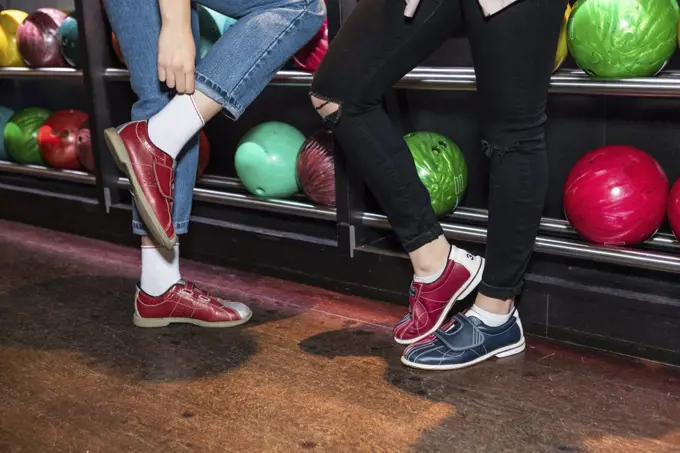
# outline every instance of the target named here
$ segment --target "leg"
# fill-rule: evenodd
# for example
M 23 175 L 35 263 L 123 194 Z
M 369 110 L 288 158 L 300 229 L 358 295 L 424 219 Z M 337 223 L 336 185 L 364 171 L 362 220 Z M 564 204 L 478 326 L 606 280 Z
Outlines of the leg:
M 157 45 L 161 24 L 157 0 L 106 0 L 105 4 L 110 23 L 119 42 L 129 70 L 131 86 L 138 99 L 132 106 L 131 115 L 132 121 L 146 119 L 161 111 L 170 101 L 170 92 L 161 85 L 157 77 Z M 174 198 L 172 218 L 176 234 L 185 234 L 188 229 L 198 162 L 198 135 L 187 143 L 177 161 Z M 133 232 L 141 236 L 144 244 L 155 245 L 139 215 L 137 208 L 133 203 Z M 192 18 L 192 27 L 194 31 L 194 37 L 198 45 L 199 39 L 197 15 L 194 11 Z
M 489 216 L 486 258 L 487 262 L 480 288 L 481 295 L 478 301 L 491 311 L 509 313 L 510 301 L 520 292 L 524 275 L 532 250 L 544 205 L 548 182 L 548 168 L 545 140 L 546 104 L 561 20 L 567 2 L 563 0 L 546 2 L 539 0 L 524 0 L 489 18 L 484 17 L 476 0 L 464 0 L 465 16 L 474 58 L 483 127 L 483 147 L 490 160 L 490 183 Z
M 158 327 L 177 322 L 182 322 L 215 327 L 227 327 L 244 323 L 251 317 L 250 310 L 242 303 L 221 301 L 200 290 L 192 283 L 182 281 L 179 266 L 179 244 L 168 250 L 163 250 L 148 234 L 135 206 L 133 206 L 133 231 L 142 237 L 142 273 L 136 295 L 134 323 L 142 327 Z M 132 120 L 146 119 L 158 113 L 168 105 L 170 93 L 163 89 L 157 78 L 157 44 L 160 31 L 160 18 L 157 0 L 106 0 L 107 12 L 113 29 L 118 39 L 130 73 L 131 85 L 138 99 L 132 107 Z M 198 138 L 196 134 L 186 145 L 177 163 L 172 221 L 177 234 L 187 233 L 198 161 Z M 198 44 L 198 21 L 195 12 L 191 18 L 195 40 Z M 176 306 L 195 307 L 190 317 L 184 316 L 182 310 L 175 310 Z
M 404 3 L 392 0 L 362 0 L 333 41 L 316 75 L 312 88 L 312 102 L 319 112 L 333 128 L 336 137 L 348 159 L 361 174 L 381 205 L 405 250 L 409 253 L 415 272 L 410 291 L 410 313 L 395 328 L 394 335 L 397 342 L 405 344 L 415 342 L 436 330 L 442 323 L 455 302 L 472 291 L 480 279 L 483 260 L 449 245 L 433 212 L 428 192 L 419 179 L 411 154 L 399 130 L 393 124 L 383 108 L 382 98 L 386 90 L 439 46 L 452 32 L 462 13 L 459 0 L 422 0 L 413 20 L 404 19 Z
M 238 2 L 222 0 L 213 0 L 208 6 L 240 20 L 225 32 L 198 66 L 196 74 L 196 93 L 189 95 L 178 95 L 163 109 L 147 121 L 134 121 L 119 128 L 105 131 L 107 142 L 119 166 L 129 177 L 132 191 L 145 224 L 152 234 L 164 247 L 171 249 L 176 241 L 176 235 L 169 214 L 172 205 L 175 160 L 186 143 L 213 117 L 223 109 L 235 120 L 270 81 L 280 67 L 317 32 L 323 21 L 326 9 L 322 0 L 254 0 Z M 238 4 L 238 9 L 229 8 Z
M 477 83 L 482 109 L 484 148 L 490 159 L 490 191 L 487 248 L 487 263 L 476 304 L 463 315 L 457 315 L 454 323 L 442 329 L 434 340 L 407 348 L 402 359 L 403 363 L 417 368 L 443 370 L 458 369 L 478 363 L 492 357 L 505 357 L 522 352 L 526 346 L 518 312 L 512 308 L 512 299 L 520 292 L 523 275 L 532 250 L 542 211 L 547 187 L 547 164 L 544 132 L 546 99 L 553 65 L 561 19 L 567 0 L 523 0 L 488 18 L 483 17 L 477 0 L 462 0 L 474 58 Z
M 418 12 L 411 21 L 403 17 L 404 4 L 389 0 L 362 0 L 333 41 L 315 76 L 312 88 L 312 102 L 321 115 L 334 126 L 335 134 L 348 158 L 364 178 L 386 214 L 405 250 L 417 258 L 423 246 L 436 245 L 440 260 L 414 260 L 415 272 L 426 274 L 443 265 L 448 254 L 448 246 L 442 236 L 443 232 L 431 208 L 429 194 L 419 179 L 409 150 L 402 137 L 403 133 L 396 128 L 383 108 L 382 97 L 391 86 L 442 44 L 452 32 L 461 15 L 459 1 L 426 0 L 421 2 Z

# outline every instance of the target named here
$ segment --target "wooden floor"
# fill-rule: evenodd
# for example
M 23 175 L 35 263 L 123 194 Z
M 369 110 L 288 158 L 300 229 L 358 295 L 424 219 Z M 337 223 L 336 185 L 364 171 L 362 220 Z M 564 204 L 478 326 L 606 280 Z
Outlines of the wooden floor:
M 182 273 L 218 294 L 250 303 L 255 314 L 249 325 L 225 331 L 183 326 L 153 330 L 132 327 L 132 297 L 138 270 L 138 251 L 0 221 L 0 452 L 390 452 L 572 452 L 615 453 L 680 452 L 680 374 L 679 370 L 530 338 L 526 354 L 456 372 L 420 372 L 403 367 L 398 360 L 401 349 L 390 340 L 390 327 L 403 313 L 404 307 L 350 297 L 314 288 L 186 261 Z

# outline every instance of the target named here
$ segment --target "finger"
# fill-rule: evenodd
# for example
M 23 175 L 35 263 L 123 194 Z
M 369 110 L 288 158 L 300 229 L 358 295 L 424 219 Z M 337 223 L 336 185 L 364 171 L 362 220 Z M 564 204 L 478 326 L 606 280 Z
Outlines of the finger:
M 177 92 L 182 94 L 185 93 L 186 85 L 186 79 L 185 74 L 181 72 L 177 72 L 175 75 L 176 85 L 175 83 L 175 88 Z
M 160 82 L 165 82 L 166 80 L 166 71 L 164 67 L 159 65 L 158 68 L 158 78 Z
M 186 74 L 186 93 L 189 94 L 193 94 L 195 90 L 195 75 L 193 69 L 192 71 Z
M 168 71 L 166 75 L 166 84 L 170 89 L 174 89 L 176 81 L 175 80 L 175 75 L 173 72 L 169 71 Z

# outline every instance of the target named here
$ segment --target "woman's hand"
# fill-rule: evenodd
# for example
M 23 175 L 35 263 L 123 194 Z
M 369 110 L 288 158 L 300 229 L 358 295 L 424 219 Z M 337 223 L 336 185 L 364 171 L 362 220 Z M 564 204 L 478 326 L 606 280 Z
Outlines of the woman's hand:
M 192 94 L 195 88 L 194 78 L 196 50 L 190 23 L 184 24 L 164 24 L 161 29 L 158 44 L 158 78 L 170 88 L 175 90 L 179 93 Z

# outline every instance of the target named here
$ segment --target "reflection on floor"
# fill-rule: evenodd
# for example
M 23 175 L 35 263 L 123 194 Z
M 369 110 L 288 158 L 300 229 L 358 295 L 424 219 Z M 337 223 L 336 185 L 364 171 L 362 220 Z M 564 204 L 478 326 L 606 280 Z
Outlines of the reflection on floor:
M 680 452 L 680 370 L 532 339 L 524 356 L 484 364 L 465 371 L 445 373 L 420 372 L 403 367 L 398 360 L 401 349 L 390 341 L 389 329 L 405 308 L 187 261 L 183 273 L 221 295 L 250 302 L 255 314 L 251 324 L 231 330 L 212 330 L 182 326 L 153 330 L 133 328 L 131 298 L 137 275 L 139 251 L 0 221 L 0 452 L 373 452 Z

